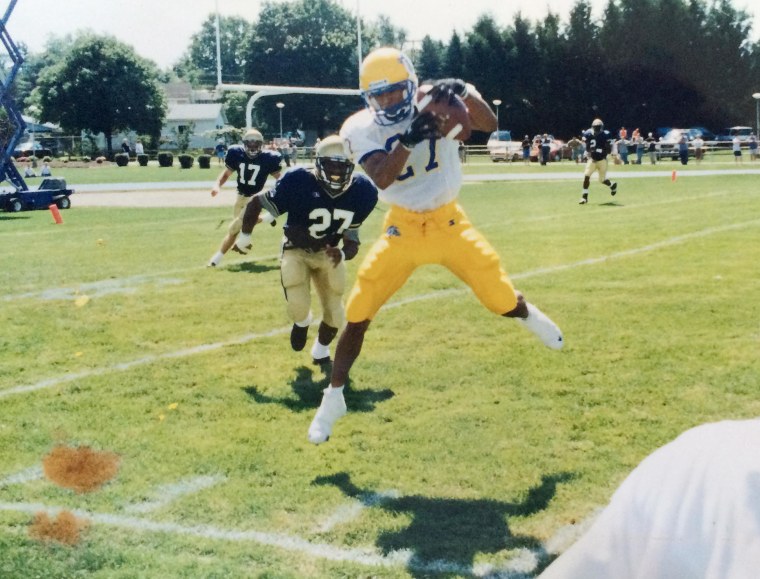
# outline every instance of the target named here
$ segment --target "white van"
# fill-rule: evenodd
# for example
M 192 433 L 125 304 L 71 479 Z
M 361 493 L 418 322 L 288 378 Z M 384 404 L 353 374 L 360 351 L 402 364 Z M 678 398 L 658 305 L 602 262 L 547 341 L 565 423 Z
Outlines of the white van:
M 511 136 L 511 132 L 507 130 L 498 130 L 491 134 L 487 143 L 487 149 L 490 157 L 493 162 L 504 161 L 515 161 L 520 159 L 522 155 L 522 149 L 521 142 L 513 141 Z

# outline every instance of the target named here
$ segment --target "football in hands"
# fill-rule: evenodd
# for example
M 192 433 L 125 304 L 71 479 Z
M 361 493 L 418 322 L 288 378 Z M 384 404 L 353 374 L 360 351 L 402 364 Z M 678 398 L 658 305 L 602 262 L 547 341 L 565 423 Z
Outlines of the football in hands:
M 440 122 L 440 132 L 443 138 L 461 141 L 466 141 L 471 136 L 471 124 L 468 110 L 463 100 L 458 95 L 452 95 L 452 98 L 444 98 L 437 101 L 423 89 L 418 92 L 417 109 L 421 112 L 432 112 Z

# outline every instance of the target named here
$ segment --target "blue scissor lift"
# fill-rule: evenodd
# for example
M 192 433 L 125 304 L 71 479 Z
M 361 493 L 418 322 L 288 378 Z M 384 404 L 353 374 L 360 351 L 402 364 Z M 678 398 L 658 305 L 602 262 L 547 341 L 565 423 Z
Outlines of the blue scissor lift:
M 52 203 L 63 209 L 70 207 L 70 196 L 74 191 L 66 188 L 65 179 L 44 179 L 36 191 L 30 191 L 27 185 L 11 159 L 16 145 L 23 136 L 26 125 L 11 93 L 11 86 L 23 62 L 23 57 L 7 31 L 6 23 L 18 0 L 11 0 L 5 14 L 0 21 L 0 41 L 9 57 L 12 65 L 7 75 L 0 81 L 0 104 L 7 114 L 9 125 L 14 128 L 7 142 L 0 144 L 0 182 L 9 182 L 14 191 L 0 192 L 0 208 L 10 212 L 32 209 L 47 209 Z

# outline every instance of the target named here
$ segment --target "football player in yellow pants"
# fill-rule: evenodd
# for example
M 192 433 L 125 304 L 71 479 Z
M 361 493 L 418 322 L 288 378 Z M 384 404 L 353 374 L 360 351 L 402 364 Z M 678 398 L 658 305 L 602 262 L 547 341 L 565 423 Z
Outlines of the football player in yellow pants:
M 347 325 L 338 342 L 329 387 L 325 389 L 321 404 L 309 428 L 308 439 L 317 445 L 329 439 L 335 422 L 346 412 L 343 390 L 351 367 L 358 356 L 371 320 L 380 308 L 421 264 L 439 264 L 445 266 L 472 288 L 480 301 L 494 313 L 518 319 L 550 348 L 559 349 L 563 344 L 562 332 L 552 321 L 514 289 L 494 249 L 471 224 L 456 201 L 462 180 L 457 141 L 441 137 L 439 123 L 430 112 L 417 112 L 418 83 L 411 60 L 394 48 L 379 48 L 366 57 L 360 70 L 360 83 L 367 107 L 346 120 L 341 130 L 355 161 L 359 162 L 381 191 L 379 198 L 391 206 L 385 221 L 383 234 L 364 259 L 346 308 Z M 430 93 L 436 100 L 462 98 L 468 108 L 472 129 L 490 132 L 496 129 L 496 117 L 474 87 L 458 79 L 435 81 Z

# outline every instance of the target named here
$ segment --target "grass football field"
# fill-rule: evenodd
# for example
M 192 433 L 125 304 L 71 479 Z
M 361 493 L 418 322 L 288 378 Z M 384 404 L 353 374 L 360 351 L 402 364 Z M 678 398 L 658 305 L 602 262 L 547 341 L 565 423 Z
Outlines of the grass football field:
M 471 219 L 498 250 L 515 285 L 564 329 L 565 350 L 551 351 L 515 322 L 489 314 L 448 271 L 433 266 L 418 271 L 373 321 L 346 395 L 350 413 L 337 423 L 331 441 L 318 447 L 307 443 L 306 432 L 328 379 L 307 354 L 291 352 L 277 260 L 280 228 L 258 227 L 250 256 L 228 255 L 220 269 L 204 268 L 225 232 L 231 208 L 78 208 L 76 194 L 61 226 L 45 211 L 0 214 L 0 577 L 205 577 L 380 577 L 534 577 L 586 526 L 637 462 L 684 430 L 704 422 L 760 416 L 760 201 L 757 174 L 642 177 L 633 172 L 621 178 L 617 197 L 593 182 L 589 206 L 577 206 L 581 180 L 478 182 L 464 185 L 461 202 Z M 52 482 L 42 465 L 57 447 L 86 448 L 118 457 L 117 475 L 91 492 L 75 492 Z M 82 526 L 76 542 L 65 544 L 33 534 L 33 523 L 42 513 L 52 517 L 70 512 Z M 363 228 L 362 252 L 349 266 L 350 279 L 380 228 L 383 211 L 377 210 Z

